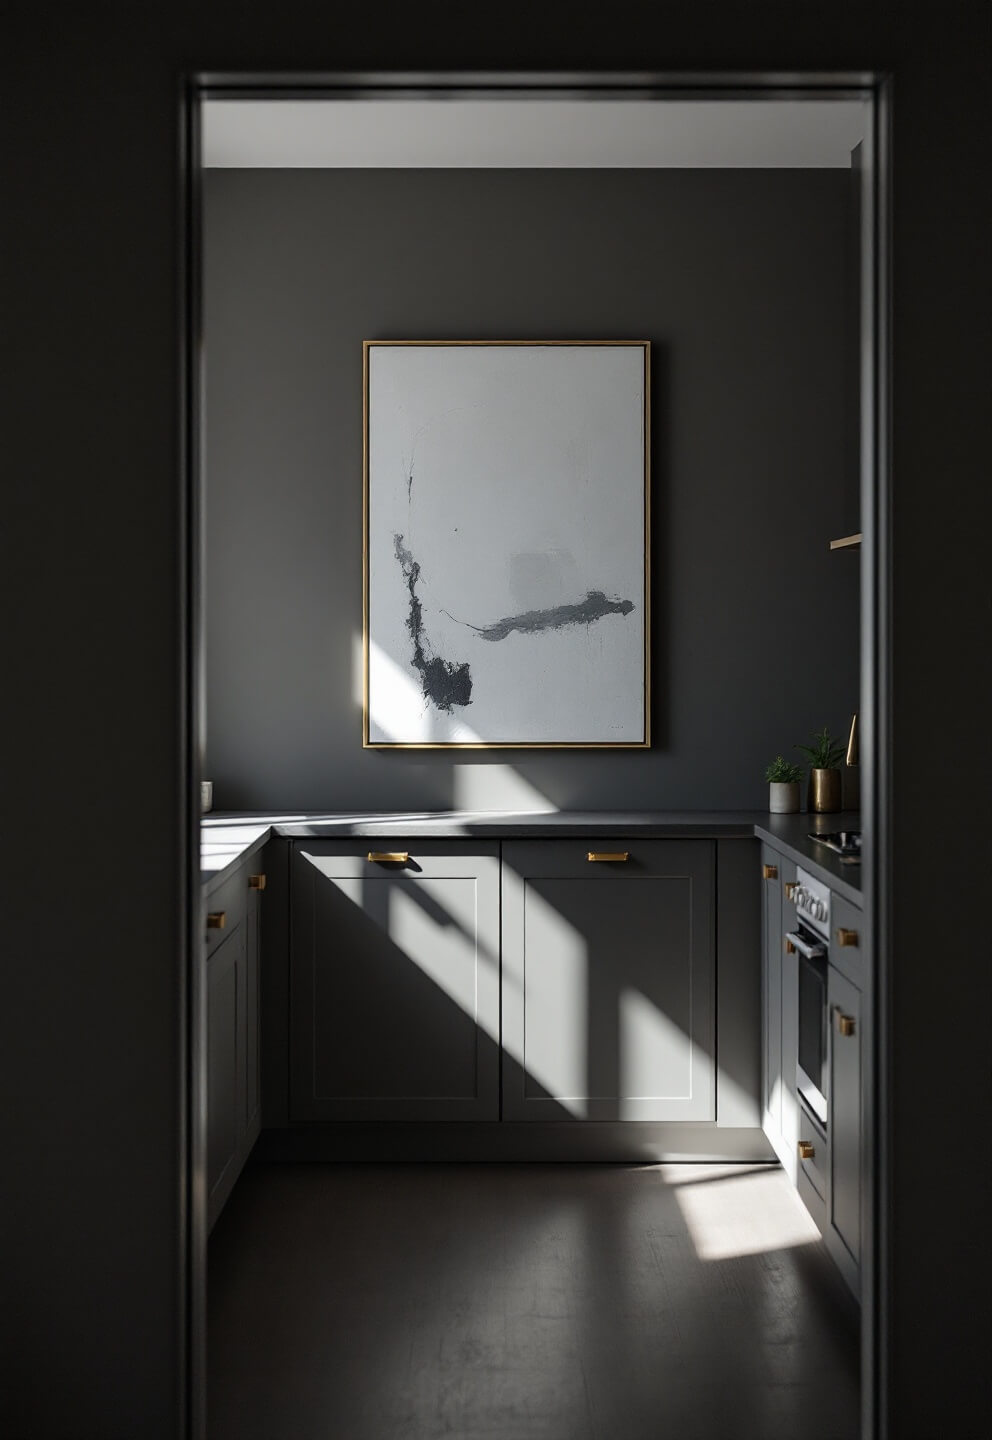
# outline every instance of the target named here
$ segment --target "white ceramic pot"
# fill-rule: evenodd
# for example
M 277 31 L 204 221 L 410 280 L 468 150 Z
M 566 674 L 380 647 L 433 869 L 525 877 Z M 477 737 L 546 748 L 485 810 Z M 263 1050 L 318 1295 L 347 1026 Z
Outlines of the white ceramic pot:
M 769 787 L 769 812 L 775 814 L 787 814 L 800 812 L 800 782 L 770 782 Z

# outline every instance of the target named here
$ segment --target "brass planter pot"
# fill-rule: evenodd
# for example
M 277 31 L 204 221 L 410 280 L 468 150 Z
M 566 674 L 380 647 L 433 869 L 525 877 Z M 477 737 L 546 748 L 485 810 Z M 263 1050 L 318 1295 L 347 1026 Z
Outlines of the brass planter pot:
M 842 795 L 841 772 L 836 768 L 812 768 L 809 774 L 809 794 L 808 807 L 810 811 L 817 813 L 838 813 L 842 807 Z

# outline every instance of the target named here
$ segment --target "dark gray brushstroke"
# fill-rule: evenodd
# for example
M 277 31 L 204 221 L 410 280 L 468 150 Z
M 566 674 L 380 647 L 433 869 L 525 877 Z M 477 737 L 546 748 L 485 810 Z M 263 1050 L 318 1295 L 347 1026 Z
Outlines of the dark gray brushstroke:
M 468 663 L 453 663 L 433 654 L 424 632 L 421 603 L 415 591 L 420 578 L 421 568 L 409 549 L 403 545 L 403 534 L 394 533 L 394 552 L 399 563 L 410 595 L 410 606 L 406 626 L 413 642 L 414 652 L 411 664 L 420 673 L 424 697 L 440 710 L 451 713 L 454 705 L 466 706 L 471 703 L 472 681 Z
M 533 610 L 502 619 L 482 628 L 461 620 L 455 622 L 467 625 L 488 641 L 502 640 L 514 631 L 530 634 L 552 629 L 556 630 L 582 624 L 588 625 L 610 614 L 628 615 L 635 607 L 631 600 L 609 599 L 601 590 L 588 591 L 583 601 L 539 610 Z

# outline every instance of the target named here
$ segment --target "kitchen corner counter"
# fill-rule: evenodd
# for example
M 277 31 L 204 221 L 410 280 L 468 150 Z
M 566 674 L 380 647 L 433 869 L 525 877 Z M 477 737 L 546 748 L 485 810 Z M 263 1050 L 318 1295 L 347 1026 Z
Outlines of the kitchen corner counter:
M 810 831 L 825 832 L 860 829 L 861 817 L 856 811 L 831 814 L 806 813 L 783 815 L 764 814 L 755 820 L 754 832 L 757 837 L 776 848 L 787 852 L 794 861 L 859 908 L 862 904 L 860 863 L 849 863 L 824 846 L 809 838 Z
M 861 904 L 860 866 L 842 863 L 840 857 L 808 838 L 808 832 L 859 828 L 860 816 L 852 813 L 776 815 L 761 811 L 711 812 L 595 811 L 545 812 L 454 811 L 398 813 L 225 813 L 205 815 L 201 824 L 201 880 L 208 893 L 242 860 L 262 847 L 271 837 L 336 839 L 401 837 L 442 839 L 479 838 L 547 839 L 586 836 L 639 836 L 646 838 L 761 839 L 784 851 L 855 904 Z
M 209 816 L 201 819 L 200 866 L 201 885 L 205 894 L 211 893 L 241 861 L 261 849 L 273 833 L 272 824 L 266 820 L 244 818 L 235 820 L 219 819 L 215 821 Z

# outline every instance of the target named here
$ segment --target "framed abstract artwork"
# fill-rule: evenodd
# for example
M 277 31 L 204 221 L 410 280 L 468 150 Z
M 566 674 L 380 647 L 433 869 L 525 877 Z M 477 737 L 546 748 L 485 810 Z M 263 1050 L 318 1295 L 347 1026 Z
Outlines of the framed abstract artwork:
M 377 748 L 648 747 L 649 737 L 649 519 L 649 342 L 366 341 L 364 353 L 364 745 Z

